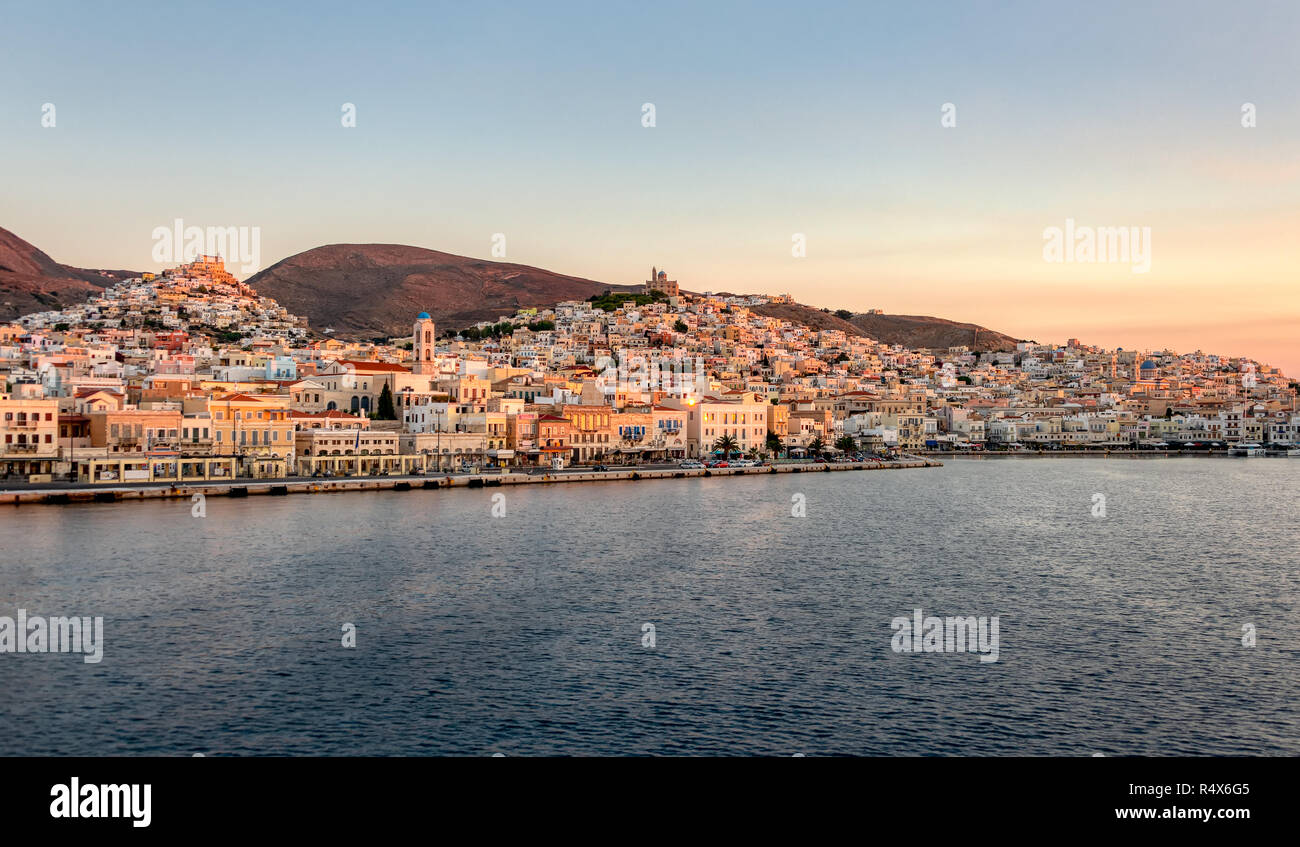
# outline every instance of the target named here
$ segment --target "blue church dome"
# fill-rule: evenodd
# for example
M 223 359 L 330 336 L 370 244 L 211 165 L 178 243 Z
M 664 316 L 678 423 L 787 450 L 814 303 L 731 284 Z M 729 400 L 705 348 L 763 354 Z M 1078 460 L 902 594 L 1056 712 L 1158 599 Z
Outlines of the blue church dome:
M 426 319 L 430 319 L 429 313 L 425 312 L 421 312 L 417 315 L 417 319 L 423 320 Z

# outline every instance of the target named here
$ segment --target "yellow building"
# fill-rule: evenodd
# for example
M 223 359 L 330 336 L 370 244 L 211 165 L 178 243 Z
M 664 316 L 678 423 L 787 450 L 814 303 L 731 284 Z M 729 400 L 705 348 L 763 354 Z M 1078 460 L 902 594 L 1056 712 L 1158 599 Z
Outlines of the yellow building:
M 288 396 L 280 395 L 253 395 L 237 393 L 212 398 L 208 403 L 212 420 L 213 454 L 219 456 L 235 456 L 241 475 L 256 477 L 283 476 L 293 467 L 295 455 L 294 422 L 290 415 Z
M 58 433 L 58 399 L 16 399 L 6 394 L 0 394 L 0 474 L 7 476 L 51 473 L 59 454 Z

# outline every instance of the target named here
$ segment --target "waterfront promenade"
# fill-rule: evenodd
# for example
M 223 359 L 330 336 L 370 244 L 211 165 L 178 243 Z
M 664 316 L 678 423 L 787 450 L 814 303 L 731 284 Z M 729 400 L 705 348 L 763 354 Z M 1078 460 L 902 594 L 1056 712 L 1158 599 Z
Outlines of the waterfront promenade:
M 277 495 L 388 490 L 404 491 L 446 488 L 477 488 L 516 485 L 622 481 L 629 482 L 694 477 L 722 477 L 761 474 L 802 473 L 911 469 L 942 466 L 937 460 L 915 457 L 904 457 L 900 459 L 866 462 L 818 463 L 787 462 L 754 467 L 687 469 L 673 466 L 623 467 L 600 471 L 582 467 L 562 470 L 490 472 L 405 476 L 393 476 L 201 481 L 178 484 L 141 483 L 111 486 L 79 484 L 28 486 L 0 489 L 0 505 L 53 504 L 104 502 L 166 498 L 189 498 L 193 495 L 243 497 L 254 495 Z

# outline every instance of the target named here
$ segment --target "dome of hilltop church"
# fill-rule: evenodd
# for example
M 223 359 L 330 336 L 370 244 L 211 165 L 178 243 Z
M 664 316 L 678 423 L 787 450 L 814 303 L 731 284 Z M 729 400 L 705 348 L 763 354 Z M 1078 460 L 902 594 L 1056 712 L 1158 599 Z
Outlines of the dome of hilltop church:
M 421 320 L 430 319 L 429 313 L 425 312 L 421 312 L 417 315 L 417 319 Z
M 1155 370 L 1158 366 L 1152 361 L 1147 359 L 1141 366 L 1141 370 Z

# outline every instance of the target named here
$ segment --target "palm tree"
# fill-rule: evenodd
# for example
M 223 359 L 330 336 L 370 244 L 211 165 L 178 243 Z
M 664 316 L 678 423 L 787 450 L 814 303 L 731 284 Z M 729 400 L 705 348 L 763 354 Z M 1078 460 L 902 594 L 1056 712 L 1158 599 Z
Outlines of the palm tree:
M 727 434 L 718 438 L 714 443 L 713 448 L 715 452 L 722 452 L 728 459 L 733 453 L 738 451 L 738 445 L 735 439 Z
M 820 457 L 825 449 L 825 444 L 820 436 L 815 436 L 806 448 L 809 454 L 815 457 Z
M 779 454 L 783 447 L 780 437 L 773 432 L 769 432 L 766 437 L 766 449 L 775 456 Z
M 839 437 L 835 443 L 835 447 L 839 450 L 845 453 L 849 453 L 855 451 L 858 446 L 855 439 L 851 436 L 846 434 Z

